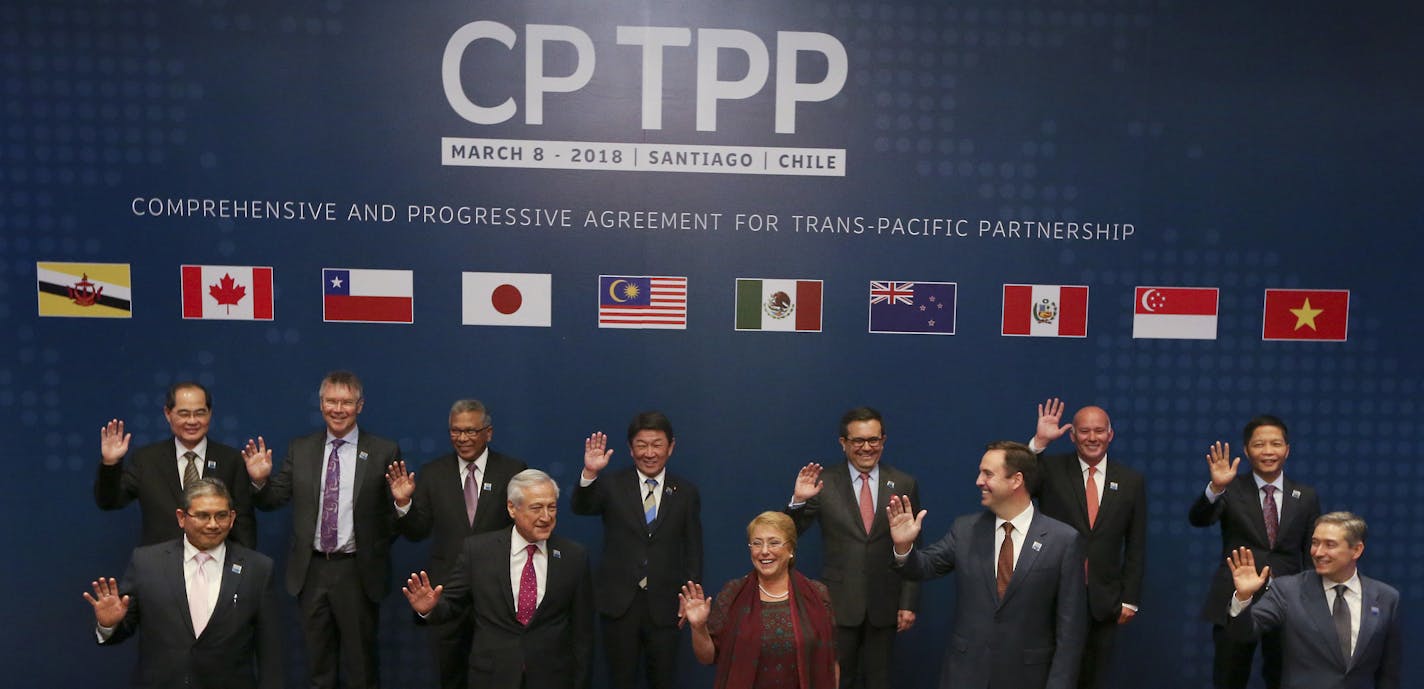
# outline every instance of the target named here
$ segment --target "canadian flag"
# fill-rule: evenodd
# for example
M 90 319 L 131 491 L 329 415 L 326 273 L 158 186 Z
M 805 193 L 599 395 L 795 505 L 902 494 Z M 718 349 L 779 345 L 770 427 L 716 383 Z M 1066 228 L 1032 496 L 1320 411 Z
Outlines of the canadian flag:
M 239 266 L 182 265 L 181 269 L 182 315 L 184 319 L 273 320 L 273 271 L 272 267 Z

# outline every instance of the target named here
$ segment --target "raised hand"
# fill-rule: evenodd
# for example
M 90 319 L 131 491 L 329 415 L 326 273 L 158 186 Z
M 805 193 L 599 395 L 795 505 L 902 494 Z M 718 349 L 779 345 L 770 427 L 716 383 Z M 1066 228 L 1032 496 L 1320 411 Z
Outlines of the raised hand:
M 386 478 L 396 504 L 402 508 L 409 503 L 415 490 L 415 472 L 407 472 L 404 460 L 399 460 L 388 465 L 386 473 Z
M 262 483 L 270 476 L 272 467 L 272 452 L 265 445 L 265 441 L 260 435 L 255 442 L 251 439 L 248 440 L 242 452 L 249 477 L 255 483 Z
M 1236 591 L 1236 597 L 1240 600 L 1245 601 L 1259 591 L 1269 579 L 1270 571 L 1269 566 L 1265 566 L 1258 572 L 1255 565 L 1254 556 L 1251 550 L 1246 547 L 1241 547 L 1233 551 L 1226 562 L 1231 572 Z
M 823 481 L 819 477 L 823 469 L 821 465 L 814 463 L 809 463 L 799 471 L 795 481 L 793 495 L 793 502 L 804 502 L 818 495 L 823 486 Z
M 117 626 L 125 617 L 131 601 L 131 597 L 126 595 L 120 596 L 118 592 L 118 583 L 114 578 L 105 579 L 101 577 L 91 583 L 93 595 L 88 592 L 83 593 L 83 597 L 93 606 L 96 622 L 99 626 L 110 628 Z
M 913 513 L 908 494 L 904 496 L 891 495 L 887 509 L 890 529 L 895 552 L 907 552 L 919 535 L 922 528 L 922 523 L 928 511 L 922 509 L 917 515 Z
M 114 465 L 119 463 L 128 451 L 131 438 L 131 434 L 126 433 L 123 420 L 113 419 L 101 428 L 101 453 L 102 463 L 106 465 Z
M 583 477 L 587 479 L 596 478 L 599 472 L 606 468 L 614 451 L 607 449 L 607 436 L 601 432 L 595 432 L 585 440 L 584 468 Z
M 421 615 L 427 615 L 435 608 L 443 592 L 443 585 L 431 587 L 428 575 L 424 570 L 418 573 L 412 573 L 402 591 L 414 611 Z
M 1065 406 L 1059 398 L 1051 398 L 1038 405 L 1038 419 L 1034 439 L 1034 445 L 1037 450 L 1042 451 L 1053 441 L 1061 437 L 1072 427 L 1071 423 L 1059 426 Z
M 706 624 L 710 613 L 711 599 L 705 596 L 700 584 L 688 581 L 682 588 L 679 594 L 679 612 L 692 627 L 701 627 Z
M 1241 460 L 1239 456 L 1229 460 L 1230 454 L 1230 445 L 1217 440 L 1212 446 L 1207 456 L 1210 471 L 1211 487 L 1214 493 L 1221 494 L 1236 477 L 1239 464 Z

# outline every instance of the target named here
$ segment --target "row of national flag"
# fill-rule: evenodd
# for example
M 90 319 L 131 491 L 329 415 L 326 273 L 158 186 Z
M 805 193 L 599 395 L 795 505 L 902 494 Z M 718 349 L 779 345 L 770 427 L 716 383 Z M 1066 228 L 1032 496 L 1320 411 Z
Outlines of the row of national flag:
M 36 269 L 40 316 L 130 317 L 133 304 L 128 264 L 39 262 Z M 183 319 L 274 320 L 273 268 L 259 266 L 182 265 L 180 271 Z M 322 274 L 323 313 L 325 322 L 414 323 L 414 278 L 411 270 L 324 268 Z M 462 272 L 461 323 L 467 325 L 551 327 L 552 275 L 543 273 Z M 599 275 L 596 312 L 600 328 L 651 329 L 688 329 L 688 278 L 675 276 Z M 869 333 L 955 335 L 957 316 L 957 282 L 870 281 L 867 296 Z M 734 328 L 739 331 L 821 332 L 824 281 L 806 279 L 736 278 Z M 1087 337 L 1089 287 L 1079 285 L 1003 284 L 1001 336 Z M 1135 287 L 1132 337 L 1142 339 L 1216 340 L 1219 309 L 1219 288 L 1142 286 Z M 1261 338 L 1268 340 L 1346 341 L 1348 329 L 1349 290 L 1266 289 Z

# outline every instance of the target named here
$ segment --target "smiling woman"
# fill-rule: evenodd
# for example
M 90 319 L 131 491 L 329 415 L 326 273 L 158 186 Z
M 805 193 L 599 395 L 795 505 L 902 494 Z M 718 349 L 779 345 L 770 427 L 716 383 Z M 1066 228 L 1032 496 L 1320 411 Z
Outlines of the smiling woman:
M 839 683 L 834 641 L 834 620 L 826 585 L 809 579 L 793 569 L 797 532 L 791 517 L 779 512 L 762 512 L 746 528 L 753 572 L 727 583 L 713 601 L 705 596 L 700 585 L 690 582 L 682 588 L 681 606 L 692 631 L 694 653 L 703 664 L 717 663 L 715 688 L 746 687 L 757 689 L 780 687 L 807 689 L 830 689 Z

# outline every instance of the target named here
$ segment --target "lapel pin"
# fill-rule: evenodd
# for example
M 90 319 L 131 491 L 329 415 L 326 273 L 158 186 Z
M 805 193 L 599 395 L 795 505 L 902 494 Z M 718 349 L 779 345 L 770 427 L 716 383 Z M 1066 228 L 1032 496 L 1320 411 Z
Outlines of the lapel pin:
M 1119 489 L 1118 482 L 1109 482 L 1108 486 L 1109 490 L 1116 491 Z
M 368 458 L 368 453 L 365 451 L 358 451 L 358 460 L 363 461 Z
M 886 487 L 892 489 L 896 486 L 893 480 L 888 480 L 884 483 Z
M 1037 552 L 1041 551 L 1042 547 L 1041 542 L 1035 541 L 1031 546 L 1034 551 Z
M 492 491 L 492 485 L 491 483 L 485 482 L 482 486 L 482 490 L 485 491 Z
M 557 549 L 552 549 L 551 553 L 554 559 L 561 559 L 561 552 Z
M 206 465 L 207 469 L 212 470 L 216 470 L 217 466 L 216 462 L 212 460 L 209 460 Z
M 1372 616 L 1377 616 L 1380 614 L 1380 610 L 1378 606 L 1373 606 L 1373 604 L 1370 608 L 1370 612 Z
M 1299 499 L 1302 493 L 1298 490 L 1292 490 L 1291 494 L 1292 498 Z
M 242 565 L 234 562 L 231 566 L 231 572 L 234 574 L 241 574 L 242 570 Z

